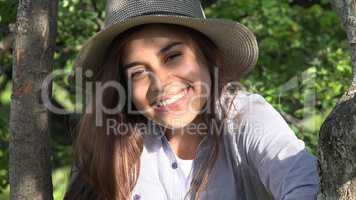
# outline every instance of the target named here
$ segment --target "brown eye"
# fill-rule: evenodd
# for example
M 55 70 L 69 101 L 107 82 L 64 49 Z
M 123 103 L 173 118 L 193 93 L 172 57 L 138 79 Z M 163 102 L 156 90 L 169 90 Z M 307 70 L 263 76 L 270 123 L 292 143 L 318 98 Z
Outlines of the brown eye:
M 173 54 L 172 54 L 168 56 L 165 58 L 165 62 L 167 62 L 176 58 L 177 57 L 178 57 L 183 54 L 179 53 L 175 53 Z

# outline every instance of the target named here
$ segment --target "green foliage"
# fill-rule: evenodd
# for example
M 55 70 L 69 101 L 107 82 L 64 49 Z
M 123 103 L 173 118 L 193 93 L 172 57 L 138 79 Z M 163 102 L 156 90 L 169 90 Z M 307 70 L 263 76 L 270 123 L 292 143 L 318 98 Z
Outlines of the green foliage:
M 16 18 L 16 14 L 18 2 L 16 1 L 0 0 L 0 27 L 4 27 L 4 28 L 11 23 L 13 23 L 14 22 Z M 3 31 L 0 31 L 0 37 L 4 37 L 5 36 Z
M 342 29 L 339 18 L 326 1 L 306 8 L 296 5 L 292 6 L 288 0 L 270 0 L 266 1 L 250 0 L 223 0 L 207 9 L 208 17 L 227 18 L 238 21 L 251 29 L 256 35 L 260 49 L 260 55 L 258 63 L 255 69 L 242 83 L 250 90 L 261 93 L 278 111 L 286 113 L 295 120 L 287 120 L 299 138 L 303 139 L 311 152 L 315 154 L 319 128 L 322 122 L 335 104 L 337 100 L 349 86 L 351 78 L 351 62 L 345 33 Z
M 248 27 L 256 34 L 260 49 L 260 56 L 256 68 L 242 82 L 248 90 L 262 94 L 277 110 L 281 112 L 298 137 L 303 140 L 310 151 L 315 154 L 319 129 L 321 124 L 336 103 L 338 99 L 348 87 L 351 79 L 351 60 L 345 35 L 339 19 L 326 0 L 313 5 L 303 6 L 292 4 L 292 0 L 220 0 L 205 10 L 207 17 L 232 19 L 240 22 Z M 57 46 L 55 56 L 54 70 L 68 69 L 72 68 L 74 57 L 84 42 L 97 31 L 103 25 L 105 1 L 79 0 L 61 0 L 58 17 L 58 32 L 56 42 Z M 11 72 L 12 62 L 11 51 L 0 52 L 0 171 L 0 199 L 6 199 L 8 191 L 8 148 L 7 144 L 9 136 L 8 123 L 11 89 Z M 54 199 L 61 199 L 66 186 L 68 169 L 71 158 L 71 147 L 57 140 L 52 139 L 51 143 L 54 153 L 52 159 L 54 166 L 53 181 L 55 188 Z M 65 78 L 55 79 L 54 90 L 54 97 L 65 108 L 72 109 L 74 100 Z M 15 22 L 17 1 L 0 0 L 0 26 L 1 30 L 7 29 L 8 25 Z M 0 31 L 0 40 L 4 38 L 8 31 Z
M 69 182 L 70 169 L 67 165 L 67 167 L 63 167 L 56 169 L 52 174 L 53 189 L 54 188 L 53 196 L 55 200 L 62 200 L 64 196 L 68 182 Z
M 54 170 L 52 174 L 53 190 L 53 194 L 54 200 L 62 200 L 64 196 L 66 189 L 67 186 L 69 182 L 69 177 L 70 169 L 67 165 L 67 167 L 61 167 Z M 9 188 L 8 184 L 5 188 L 1 194 L 0 192 L 0 200 L 8 200 L 9 198 Z
M 0 108 L 1 112 L 0 113 L 0 167 L 0 195 L 8 185 L 8 172 L 7 168 L 9 160 L 8 153 L 8 141 L 9 137 L 8 130 L 8 124 L 6 119 L 8 119 L 8 115 L 9 111 L 8 107 Z
M 2 194 L 8 192 L 8 175 L 8 162 L 9 164 L 8 150 L 9 132 L 8 127 L 9 127 L 8 123 L 10 107 L 11 86 L 10 79 L 4 72 L 11 70 L 11 65 L 12 61 L 10 52 L 0 52 L 0 200 Z M 14 21 L 16 17 L 16 11 L 17 3 L 14 1 L 6 1 L 0 0 L 0 40 L 8 34 L 8 25 Z

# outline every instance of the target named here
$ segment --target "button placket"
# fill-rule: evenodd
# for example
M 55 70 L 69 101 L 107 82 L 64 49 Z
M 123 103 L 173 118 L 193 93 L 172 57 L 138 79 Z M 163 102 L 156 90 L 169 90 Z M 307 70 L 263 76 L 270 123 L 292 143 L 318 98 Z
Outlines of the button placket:
M 140 200 L 141 198 L 141 196 L 139 194 L 135 194 L 133 198 L 133 200 Z
M 162 128 L 160 127 L 161 134 L 161 138 L 160 136 L 163 151 L 166 156 L 167 160 L 171 163 L 169 163 L 170 169 L 167 169 L 167 173 L 171 174 L 166 176 L 176 177 L 172 179 L 171 179 L 169 184 L 168 184 L 170 189 L 167 191 L 171 191 L 168 194 L 166 190 L 167 199 L 181 199 L 180 197 L 182 194 L 183 189 L 181 183 L 182 174 L 180 174 L 184 172 L 180 172 L 177 160 L 173 151 L 173 150 L 169 144 L 168 140 L 163 132 Z M 167 180 L 166 181 L 170 180 L 165 178 Z
M 163 132 L 162 128 L 160 126 L 159 128 L 161 141 L 164 152 L 167 156 L 171 166 L 172 170 L 178 170 L 177 172 L 179 177 L 181 177 L 180 181 L 185 179 L 185 178 L 183 170 L 179 165 L 177 161 L 176 156 L 171 147 L 168 140 Z M 193 161 L 191 170 L 190 175 L 193 176 L 195 166 L 201 162 L 205 157 L 207 152 L 206 152 L 209 148 L 209 143 L 211 139 L 211 135 L 207 134 L 201 141 L 198 145 L 197 148 L 197 152 L 196 157 Z M 185 182 L 183 183 L 181 184 L 185 184 Z M 179 194 L 181 193 L 176 193 Z
M 171 163 L 171 167 L 174 169 L 176 169 L 178 166 L 178 164 L 173 151 L 166 137 L 163 134 L 162 139 L 162 143 L 164 151 L 168 157 Z
M 171 147 L 166 137 L 164 136 L 163 135 L 162 140 L 163 148 L 171 163 L 171 166 L 172 170 L 176 170 L 177 174 L 180 178 L 179 179 L 180 184 L 182 184 L 182 188 L 184 185 L 184 188 L 185 188 L 185 182 L 181 181 L 184 180 L 185 180 L 184 172 L 182 171 L 181 166 L 179 166 L 176 156 Z M 181 188 L 183 190 L 176 191 L 176 198 L 179 199 L 185 195 L 185 193 L 183 193 L 183 191 L 185 192 L 186 189 L 185 189 Z
M 171 164 L 173 165 L 171 165 L 173 169 L 177 169 L 178 167 L 178 163 L 176 161 Z

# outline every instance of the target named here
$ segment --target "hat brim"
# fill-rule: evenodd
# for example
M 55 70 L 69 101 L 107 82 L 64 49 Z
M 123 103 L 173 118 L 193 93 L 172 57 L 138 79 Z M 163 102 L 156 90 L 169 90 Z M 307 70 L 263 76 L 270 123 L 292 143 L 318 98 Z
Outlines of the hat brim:
M 233 20 L 208 18 L 207 19 L 168 15 L 145 15 L 128 19 L 128 20 L 114 24 L 105 29 L 102 30 L 89 39 L 83 46 L 77 56 L 74 62 L 74 66 L 77 68 L 82 68 L 84 71 L 90 69 L 96 71 L 95 68 L 100 67 L 106 52 L 113 39 L 119 34 L 133 27 L 144 24 L 155 23 L 164 23 L 180 25 L 196 30 L 204 34 L 214 42 L 223 52 L 223 57 L 224 67 L 222 71 L 224 81 L 237 81 L 244 76 L 253 68 L 257 61 L 258 57 L 258 47 L 256 39 L 253 33 L 245 26 Z

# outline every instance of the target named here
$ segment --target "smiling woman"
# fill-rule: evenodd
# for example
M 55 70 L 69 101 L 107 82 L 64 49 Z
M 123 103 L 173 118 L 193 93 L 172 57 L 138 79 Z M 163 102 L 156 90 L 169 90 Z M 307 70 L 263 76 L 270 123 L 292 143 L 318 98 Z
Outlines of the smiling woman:
M 130 35 L 123 49 L 123 63 L 131 63 L 126 65 L 125 69 L 126 81 L 132 83 L 129 89 L 132 93 L 132 100 L 136 108 L 141 112 L 149 119 L 159 123 L 161 125 L 171 129 L 179 129 L 185 126 L 196 118 L 197 114 L 200 113 L 207 101 L 211 87 L 211 76 L 210 70 L 213 66 L 208 66 L 205 58 L 198 53 L 199 50 L 187 32 L 182 28 L 178 28 L 171 25 L 146 25 L 140 30 Z
M 239 23 L 225 20 L 205 19 L 199 0 L 182 1 L 171 0 L 163 1 L 113 1 L 109 1 L 106 28 L 89 40 L 78 57 L 76 65 L 87 70 L 93 70 L 95 75 L 92 81 L 100 84 L 119 83 L 126 91 L 118 90 L 114 87 L 107 87 L 104 92 L 97 89 L 87 105 L 92 112 L 84 113 L 75 145 L 75 161 L 72 173 L 72 181 L 67 191 L 65 199 L 153 199 L 157 200 L 172 199 L 240 199 L 314 199 L 319 189 L 319 183 L 315 157 L 307 152 L 302 141 L 298 139 L 281 116 L 261 95 L 244 91 L 238 87 L 238 80 L 251 69 L 256 62 L 258 53 L 256 39 L 248 29 Z M 122 98 L 129 97 L 122 110 L 112 112 Z M 103 116 L 104 123 L 102 127 L 96 123 L 97 115 Z

